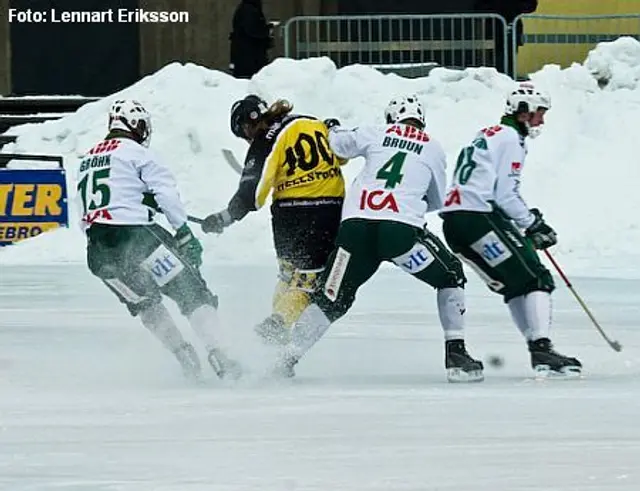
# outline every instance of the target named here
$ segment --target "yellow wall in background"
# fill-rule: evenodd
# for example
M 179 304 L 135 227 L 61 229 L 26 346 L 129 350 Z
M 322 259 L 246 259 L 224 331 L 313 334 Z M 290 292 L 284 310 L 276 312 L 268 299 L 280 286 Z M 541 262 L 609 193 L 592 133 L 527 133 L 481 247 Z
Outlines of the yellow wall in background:
M 596 15 L 617 14 L 640 13 L 640 0 L 539 0 L 536 14 L 578 15 Z
M 545 33 L 566 34 L 640 34 L 640 0 L 539 0 L 539 4 L 536 14 L 559 15 L 605 15 L 636 14 L 637 17 L 630 19 L 608 19 L 571 21 L 563 20 L 542 20 L 530 19 L 524 21 L 524 30 L 526 34 L 541 34 Z M 538 70 L 546 64 L 558 64 L 565 68 L 575 62 L 582 63 L 590 50 L 594 48 L 595 43 L 583 42 L 577 43 L 551 43 L 530 44 L 521 47 L 518 54 L 518 74 L 522 76 Z

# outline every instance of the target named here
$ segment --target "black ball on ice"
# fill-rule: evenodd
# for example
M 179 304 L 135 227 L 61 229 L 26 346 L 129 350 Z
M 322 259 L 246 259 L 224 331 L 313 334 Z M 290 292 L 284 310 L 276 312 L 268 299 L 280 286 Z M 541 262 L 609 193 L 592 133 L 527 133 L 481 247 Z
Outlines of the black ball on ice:
M 501 368 L 504 364 L 504 358 L 498 355 L 490 355 L 488 359 L 488 364 L 492 367 L 497 368 Z

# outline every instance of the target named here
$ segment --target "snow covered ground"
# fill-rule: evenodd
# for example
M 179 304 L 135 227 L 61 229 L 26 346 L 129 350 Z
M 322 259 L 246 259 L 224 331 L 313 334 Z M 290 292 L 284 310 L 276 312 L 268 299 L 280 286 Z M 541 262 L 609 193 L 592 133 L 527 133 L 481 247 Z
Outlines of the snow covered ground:
M 470 489 L 505 491 L 635 491 L 640 488 L 640 394 L 640 232 L 636 119 L 640 108 L 640 43 L 626 38 L 593 51 L 586 63 L 563 70 L 550 66 L 531 76 L 552 94 L 553 104 L 544 133 L 532 143 L 524 175 L 524 194 L 559 232 L 560 244 L 552 250 L 604 327 L 625 349 L 619 354 L 609 349 L 560 281 L 554 297 L 554 339 L 559 350 L 578 357 L 586 364 L 584 380 L 542 383 L 531 381 L 526 349 L 499 298 L 492 296 L 471 272 L 468 287 L 468 341 L 471 352 L 482 359 L 498 354 L 506 359 L 503 369 L 487 368 L 484 384 L 457 386 L 445 383 L 441 335 L 432 291 L 394 269 L 384 268 L 361 292 L 352 311 L 334 327 L 299 366 L 297 379 L 280 383 L 259 376 L 267 358 L 249 339 L 252 326 L 268 313 L 275 272 L 267 209 L 254 214 L 217 237 L 204 237 L 206 277 L 219 296 L 228 343 L 255 374 L 238 383 L 221 383 L 211 375 L 202 387 L 185 384 L 176 363 L 84 267 L 84 240 L 75 226 L 0 251 L 0 491 L 130 491 L 263 490 L 436 491 Z M 20 138 L 2 151 L 64 154 L 72 193 L 76 158 L 105 134 L 107 108 L 116 97 L 137 97 L 155 115 L 153 144 L 175 172 L 190 213 L 200 216 L 225 206 L 239 179 L 220 157 L 225 146 L 242 155 L 246 145 L 229 135 L 228 112 L 233 101 L 252 91 L 268 99 L 288 97 L 300 112 L 341 119 L 346 126 L 379 121 L 387 100 L 398 93 L 417 92 L 427 107 L 429 130 L 444 143 L 452 169 L 457 153 L 478 128 L 498 121 L 510 80 L 488 68 L 458 72 L 435 69 L 428 78 L 408 80 L 360 66 L 337 70 L 327 58 L 301 61 L 278 60 L 250 81 L 237 81 L 224 74 L 193 65 L 172 64 L 121 93 L 89 105 L 62 120 L 17 128 Z M 345 171 L 352 178 L 360 166 L 354 161 Z M 432 217 L 432 230 L 439 231 L 439 219 Z M 595 79 L 611 81 L 602 90 Z
M 442 345 L 433 292 L 398 271 L 384 270 L 365 286 L 351 313 L 337 324 L 299 366 L 297 379 L 282 384 L 254 377 L 239 384 L 222 384 L 211 376 L 205 387 L 192 387 L 182 381 L 177 364 L 143 328 L 125 314 L 114 298 L 79 266 L 4 268 L 0 288 L 2 323 L 0 334 L 0 490 L 9 491 L 196 491 L 261 490 L 438 491 L 468 489 L 514 491 L 634 491 L 640 488 L 640 428 L 637 423 L 640 406 L 640 281 L 576 279 L 576 284 L 604 325 L 625 347 L 621 354 L 608 349 L 565 289 L 557 292 L 554 336 L 559 349 L 583 359 L 587 375 L 580 381 L 535 382 L 529 379 L 527 352 L 502 303 L 475 280 L 468 287 L 468 343 L 476 356 L 504 355 L 503 369 L 489 369 L 483 384 L 458 386 L 446 384 L 442 363 Z M 231 338 L 241 338 L 269 309 L 269 296 L 252 295 L 248 303 L 243 278 L 252 276 L 257 292 L 269 292 L 273 283 L 273 269 L 239 266 L 208 268 L 206 276 L 221 296 L 221 311 Z M 256 351 L 244 347 L 235 349 L 245 362 L 256 363 Z

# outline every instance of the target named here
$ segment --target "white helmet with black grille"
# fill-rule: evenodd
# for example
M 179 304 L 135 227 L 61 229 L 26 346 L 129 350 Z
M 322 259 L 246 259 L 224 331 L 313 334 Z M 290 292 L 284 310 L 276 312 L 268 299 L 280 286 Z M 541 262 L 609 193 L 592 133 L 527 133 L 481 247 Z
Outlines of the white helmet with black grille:
M 538 88 L 531 82 L 521 82 L 518 87 L 512 90 L 507 97 L 505 110 L 505 114 L 510 115 L 515 115 L 523 113 L 532 113 L 540 109 L 550 110 L 551 106 L 551 100 L 550 95 Z M 539 135 L 542 129 L 542 124 L 531 128 L 528 122 L 525 122 L 530 137 L 534 138 Z
M 388 125 L 390 124 L 409 119 L 417 120 L 423 128 L 425 125 L 425 119 L 423 106 L 416 95 L 410 95 L 395 98 L 390 101 L 385 111 L 385 119 Z
M 109 131 L 116 130 L 122 130 L 133 134 L 138 142 L 146 147 L 149 146 L 152 131 L 151 122 L 151 117 L 147 110 L 137 101 L 133 100 L 116 100 L 112 105 L 109 114 L 109 123 L 108 125 Z

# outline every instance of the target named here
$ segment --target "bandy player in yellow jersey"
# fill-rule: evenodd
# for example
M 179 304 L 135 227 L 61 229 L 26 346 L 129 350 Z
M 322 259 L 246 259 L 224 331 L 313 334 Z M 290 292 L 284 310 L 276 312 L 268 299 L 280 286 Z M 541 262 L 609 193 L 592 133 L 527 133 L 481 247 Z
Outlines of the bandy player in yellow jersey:
M 271 193 L 272 228 L 274 244 L 279 264 L 279 280 L 274 294 L 272 315 L 256 327 L 256 332 L 268 342 L 282 344 L 289 342 L 290 327 L 307 305 L 318 275 L 323 269 L 334 244 L 340 223 L 345 187 L 340 167 L 343 162 L 331 150 L 328 139 L 328 129 L 323 122 L 314 117 L 292 114 L 292 107 L 287 101 L 279 100 L 270 106 L 258 96 L 250 95 L 233 104 L 231 111 L 231 129 L 234 135 L 250 143 L 238 189 L 225 209 L 206 218 L 202 226 L 204 233 L 221 233 L 224 228 L 263 206 Z

